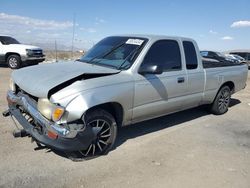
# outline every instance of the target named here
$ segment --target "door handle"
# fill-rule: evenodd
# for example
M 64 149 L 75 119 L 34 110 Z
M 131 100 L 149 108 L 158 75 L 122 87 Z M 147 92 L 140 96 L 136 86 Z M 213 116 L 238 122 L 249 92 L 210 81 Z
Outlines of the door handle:
M 183 83 L 185 80 L 185 78 L 183 77 L 179 77 L 177 80 L 178 83 Z

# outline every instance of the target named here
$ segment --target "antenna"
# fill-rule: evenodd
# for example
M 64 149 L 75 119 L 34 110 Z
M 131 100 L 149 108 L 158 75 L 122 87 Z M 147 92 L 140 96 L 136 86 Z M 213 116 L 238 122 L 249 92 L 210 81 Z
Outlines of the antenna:
M 72 43 L 71 56 L 73 60 L 73 55 L 74 45 L 75 31 L 75 14 L 74 12 L 73 19 L 73 26 L 72 39 Z

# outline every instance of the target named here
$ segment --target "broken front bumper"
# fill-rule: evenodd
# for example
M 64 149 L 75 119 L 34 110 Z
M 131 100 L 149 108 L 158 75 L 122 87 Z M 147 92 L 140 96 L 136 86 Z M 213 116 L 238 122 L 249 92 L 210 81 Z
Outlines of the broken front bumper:
M 43 144 L 49 147 L 64 151 L 74 151 L 83 150 L 87 149 L 94 139 L 95 139 L 96 135 L 93 131 L 93 129 L 87 126 L 84 129 L 76 131 L 71 131 L 62 126 L 50 121 L 41 115 L 37 109 L 33 101 L 28 97 L 24 95 L 18 95 L 12 92 L 13 91 L 8 91 L 7 95 L 7 99 L 9 108 L 8 110 L 10 115 L 14 116 L 17 121 L 19 122 L 26 132 L 38 142 Z M 26 115 L 31 118 L 26 119 Z

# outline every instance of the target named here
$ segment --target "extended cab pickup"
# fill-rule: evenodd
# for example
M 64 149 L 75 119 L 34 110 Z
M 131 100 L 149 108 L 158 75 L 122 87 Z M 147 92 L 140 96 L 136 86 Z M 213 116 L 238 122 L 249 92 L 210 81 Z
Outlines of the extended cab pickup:
M 38 47 L 34 46 L 21 44 L 15 39 L 11 37 L 7 36 L 0 36 L 0 63 L 5 63 L 12 69 L 17 69 L 21 67 L 22 65 L 26 64 L 30 65 L 34 65 L 45 60 L 45 56 L 42 49 Z
M 65 151 L 78 151 L 84 156 L 92 156 L 107 153 L 114 143 L 117 135 L 117 127 L 131 124 L 202 105 L 207 103 L 212 113 L 219 115 L 227 112 L 230 101 L 231 95 L 245 88 L 248 71 L 246 64 L 234 63 L 225 63 L 206 60 L 202 60 L 196 41 L 188 38 L 144 35 L 114 36 L 105 38 L 98 43 L 85 55 L 79 61 L 49 64 L 44 64 L 15 71 L 12 73 L 10 89 L 7 95 L 9 109 L 3 113 L 4 116 L 13 115 L 23 127 L 22 131 L 31 136 L 37 143 L 41 143 L 49 147 Z

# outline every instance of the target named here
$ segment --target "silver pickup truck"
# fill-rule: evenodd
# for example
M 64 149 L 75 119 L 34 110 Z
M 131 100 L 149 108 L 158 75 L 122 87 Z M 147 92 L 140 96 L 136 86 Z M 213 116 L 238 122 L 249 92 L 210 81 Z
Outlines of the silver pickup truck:
M 78 151 L 84 156 L 94 156 L 107 153 L 112 148 L 117 136 L 117 128 L 172 113 L 202 105 L 208 104 L 212 113 L 219 115 L 227 112 L 231 95 L 245 88 L 248 71 L 247 65 L 239 63 L 222 63 L 201 58 L 198 47 L 195 41 L 188 38 L 145 35 L 133 35 L 129 36 L 113 36 L 105 38 L 98 43 L 86 54 L 77 61 L 47 64 L 24 68 L 13 72 L 11 78 L 10 90 L 7 94 L 7 98 L 9 109 L 2 114 L 6 116 L 11 115 L 22 125 L 23 130 L 14 136 L 30 135 L 36 142 L 55 149 L 65 151 Z

